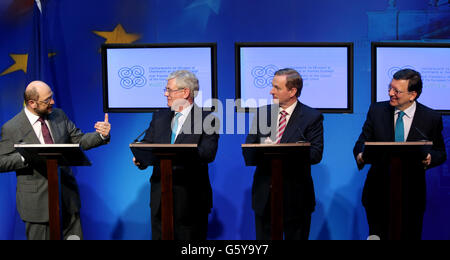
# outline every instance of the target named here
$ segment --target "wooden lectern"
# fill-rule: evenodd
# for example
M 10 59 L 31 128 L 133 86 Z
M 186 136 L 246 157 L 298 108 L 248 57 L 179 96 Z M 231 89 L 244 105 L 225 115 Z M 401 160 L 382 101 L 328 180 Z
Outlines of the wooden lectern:
M 146 166 L 152 166 L 159 165 L 161 170 L 161 226 L 162 240 L 174 240 L 173 209 L 173 191 L 172 187 L 173 169 L 174 164 L 186 162 L 192 163 L 198 160 L 198 149 L 197 144 L 157 144 L 133 143 L 129 146 L 138 162 Z
M 60 201 L 60 182 L 58 172 L 58 166 L 91 166 L 91 163 L 82 150 L 79 144 L 17 144 L 13 147 L 24 157 L 27 162 L 36 163 L 45 163 L 47 167 L 48 191 L 49 220 L 50 232 L 50 240 L 62 240 Z
M 242 144 L 242 147 L 246 166 L 256 166 L 264 162 L 270 162 L 271 168 L 271 211 L 272 233 L 272 240 L 283 240 L 283 164 L 285 163 L 285 159 L 295 160 L 295 163 L 309 163 L 311 143 L 304 142 L 302 143 L 278 144 Z
M 407 194 L 412 190 L 415 182 L 413 178 L 415 178 L 413 170 L 422 167 L 421 171 L 424 167 L 421 163 L 426 157 L 430 150 L 433 143 L 428 141 L 420 141 L 418 142 L 365 142 L 365 146 L 363 156 L 364 161 L 369 164 L 385 165 L 386 169 L 389 173 L 388 177 L 389 187 L 388 193 L 389 199 L 389 204 L 388 208 L 389 212 L 389 220 L 388 240 L 399 240 L 405 237 L 401 234 L 404 232 L 403 224 L 407 219 L 408 203 L 405 202 L 408 198 Z

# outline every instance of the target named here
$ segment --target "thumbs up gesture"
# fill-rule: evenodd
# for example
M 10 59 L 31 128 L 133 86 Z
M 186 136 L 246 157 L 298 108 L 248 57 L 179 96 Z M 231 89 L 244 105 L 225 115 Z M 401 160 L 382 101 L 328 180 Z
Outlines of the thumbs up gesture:
M 105 118 L 103 122 L 97 122 L 95 125 L 96 132 L 100 133 L 103 137 L 108 137 L 111 129 L 111 125 L 109 122 L 108 114 L 106 112 L 105 117 Z

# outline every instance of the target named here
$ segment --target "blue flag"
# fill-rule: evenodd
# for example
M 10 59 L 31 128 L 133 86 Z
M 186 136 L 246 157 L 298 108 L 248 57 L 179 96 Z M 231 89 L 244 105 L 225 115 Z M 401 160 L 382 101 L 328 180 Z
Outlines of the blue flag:
M 45 82 L 51 87 L 53 87 L 51 68 L 49 61 L 49 50 L 47 44 L 47 40 L 48 38 L 46 32 L 47 27 L 45 13 L 45 5 L 44 1 L 40 0 L 35 0 L 34 4 L 33 15 L 33 21 L 32 36 L 29 53 L 28 59 L 27 78 L 28 83 L 35 80 L 40 80 Z

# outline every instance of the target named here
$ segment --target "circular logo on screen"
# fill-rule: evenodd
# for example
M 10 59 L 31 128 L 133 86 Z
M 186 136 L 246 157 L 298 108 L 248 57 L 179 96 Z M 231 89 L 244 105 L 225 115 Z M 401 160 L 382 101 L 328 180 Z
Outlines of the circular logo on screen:
M 147 80 L 144 75 L 145 72 L 143 67 L 139 66 L 134 66 L 130 68 L 126 67 L 121 68 L 118 73 L 120 80 L 121 78 L 120 84 L 123 88 L 128 89 L 130 89 L 134 87 L 144 87 L 147 82 Z
M 403 69 L 409 69 L 416 70 L 413 66 L 409 65 L 405 65 L 407 66 L 399 67 L 392 67 L 389 69 L 387 73 L 388 73 L 388 77 L 391 78 L 393 77 L 395 73 Z
M 258 88 L 262 89 L 268 87 L 270 87 L 274 76 L 274 73 L 279 69 L 274 65 L 268 65 L 266 66 L 257 66 L 253 68 L 251 72 L 254 79 L 254 84 L 256 88 Z

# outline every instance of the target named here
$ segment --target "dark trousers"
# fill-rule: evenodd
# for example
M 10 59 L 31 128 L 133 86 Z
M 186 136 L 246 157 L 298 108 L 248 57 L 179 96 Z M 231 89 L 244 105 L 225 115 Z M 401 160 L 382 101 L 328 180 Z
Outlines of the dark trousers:
M 63 240 L 70 239 L 82 240 L 83 236 L 80 218 L 79 213 L 71 215 L 69 214 L 63 214 L 62 222 L 63 226 Z M 41 223 L 25 222 L 26 226 L 26 234 L 28 240 L 50 240 L 50 231 L 49 222 Z
M 390 238 L 389 232 L 390 228 L 389 219 L 389 212 L 386 208 L 377 210 L 376 208 L 365 207 L 369 228 L 369 235 L 375 235 L 379 236 L 381 240 L 389 240 Z M 404 214 L 402 220 L 402 225 L 401 240 L 421 240 L 422 236 L 423 222 L 424 215 L 424 211 L 418 210 L 410 210 Z
M 284 236 L 285 240 L 308 240 L 309 238 L 311 219 L 311 213 L 305 212 L 294 218 L 287 219 L 283 220 Z M 265 210 L 265 214 L 262 216 L 255 215 L 256 240 L 272 240 L 271 224 L 271 220 L 270 207 L 266 207 L 270 210 Z
M 175 210 L 174 213 L 174 240 L 182 240 L 201 241 L 207 239 L 208 223 L 208 217 L 209 213 L 206 211 L 199 211 L 195 209 L 188 213 L 184 212 L 181 217 Z M 161 227 L 161 207 L 156 214 L 152 214 L 151 220 L 152 228 L 152 240 L 162 240 Z

